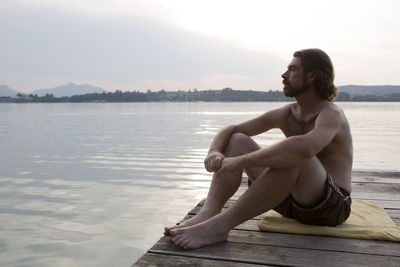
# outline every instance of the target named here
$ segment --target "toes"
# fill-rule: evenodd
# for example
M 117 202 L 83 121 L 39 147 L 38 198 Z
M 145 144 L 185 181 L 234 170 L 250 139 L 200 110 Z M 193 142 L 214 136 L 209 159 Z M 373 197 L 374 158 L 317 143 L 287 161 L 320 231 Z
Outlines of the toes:
M 185 236 L 181 235 L 177 235 L 179 236 L 172 237 L 171 239 L 175 245 L 182 246 L 183 246 L 182 244 L 186 242 L 186 240 Z
M 176 236 L 171 236 L 171 239 L 176 245 L 182 237 L 182 235 L 174 235 Z
M 178 225 L 175 225 L 171 227 L 165 227 L 164 230 L 164 235 L 167 236 L 172 236 L 171 233 L 172 230 L 178 227 Z
M 174 243 L 176 243 L 179 238 L 179 236 L 171 236 L 171 241 Z
M 178 229 L 172 229 L 170 230 L 170 234 L 171 236 L 175 236 L 183 233 L 183 232 L 181 228 L 176 228 Z
M 193 241 L 191 241 L 187 243 L 184 247 L 184 249 L 188 250 L 191 249 L 198 248 L 193 245 Z
M 170 229 L 167 227 L 165 227 L 164 230 L 164 236 L 170 236 Z
M 190 240 L 184 240 L 181 244 L 181 246 L 185 249 L 189 249 L 187 247 L 190 242 Z

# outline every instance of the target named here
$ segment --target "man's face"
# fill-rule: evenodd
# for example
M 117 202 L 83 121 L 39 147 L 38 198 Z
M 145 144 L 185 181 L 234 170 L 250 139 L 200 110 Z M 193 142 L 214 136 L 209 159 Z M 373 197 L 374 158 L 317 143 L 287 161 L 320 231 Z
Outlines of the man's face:
M 303 68 L 301 64 L 301 59 L 297 57 L 294 57 L 288 66 L 286 72 L 282 74 L 283 81 L 282 81 L 284 85 L 283 92 L 285 96 L 290 97 L 295 97 L 304 92 L 308 90 L 308 85 L 306 80 L 306 76 L 303 72 Z

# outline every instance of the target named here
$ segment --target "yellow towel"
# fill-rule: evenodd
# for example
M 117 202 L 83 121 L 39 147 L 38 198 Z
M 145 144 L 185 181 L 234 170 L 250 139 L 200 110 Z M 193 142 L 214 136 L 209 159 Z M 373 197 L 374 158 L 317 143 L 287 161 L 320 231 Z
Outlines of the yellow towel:
M 293 219 L 283 217 L 278 213 L 272 210 L 268 212 L 259 224 L 259 230 L 264 231 L 300 234 L 333 236 L 338 237 L 365 239 L 373 239 L 400 242 L 400 227 L 395 224 L 380 205 L 376 201 L 360 200 L 353 200 L 351 213 L 348 219 L 342 224 L 335 227 L 323 226 L 313 226 L 300 223 Z

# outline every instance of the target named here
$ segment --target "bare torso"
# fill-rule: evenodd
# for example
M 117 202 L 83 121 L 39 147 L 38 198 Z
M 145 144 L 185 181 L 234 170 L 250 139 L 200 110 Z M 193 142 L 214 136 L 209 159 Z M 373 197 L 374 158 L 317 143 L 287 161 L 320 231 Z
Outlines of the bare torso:
M 316 111 L 310 114 L 302 114 L 299 104 L 295 103 L 289 105 L 284 108 L 285 115 L 285 119 L 280 128 L 286 137 L 306 134 L 314 128 L 315 122 L 322 110 L 327 109 L 335 109 L 339 115 L 336 117 L 340 124 L 340 129 L 329 144 L 325 147 L 316 155 L 319 160 L 326 170 L 332 177 L 336 185 L 345 189 L 349 192 L 351 192 L 351 177 L 353 157 L 352 139 L 349 124 L 342 110 L 336 105 L 327 101 L 322 103 L 321 107 Z

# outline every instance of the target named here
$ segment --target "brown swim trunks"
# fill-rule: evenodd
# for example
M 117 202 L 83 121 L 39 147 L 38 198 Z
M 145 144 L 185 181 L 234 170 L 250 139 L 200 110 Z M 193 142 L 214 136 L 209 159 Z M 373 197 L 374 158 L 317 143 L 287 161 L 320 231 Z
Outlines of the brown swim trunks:
M 351 203 L 352 201 L 350 195 L 346 190 L 335 185 L 330 175 L 327 172 L 326 197 L 322 202 L 316 206 L 311 208 L 304 208 L 295 201 L 291 195 L 290 195 L 280 204 L 274 209 L 276 211 L 287 217 L 295 219 L 301 223 L 314 225 L 335 226 L 341 224 L 349 217 L 351 210 Z

